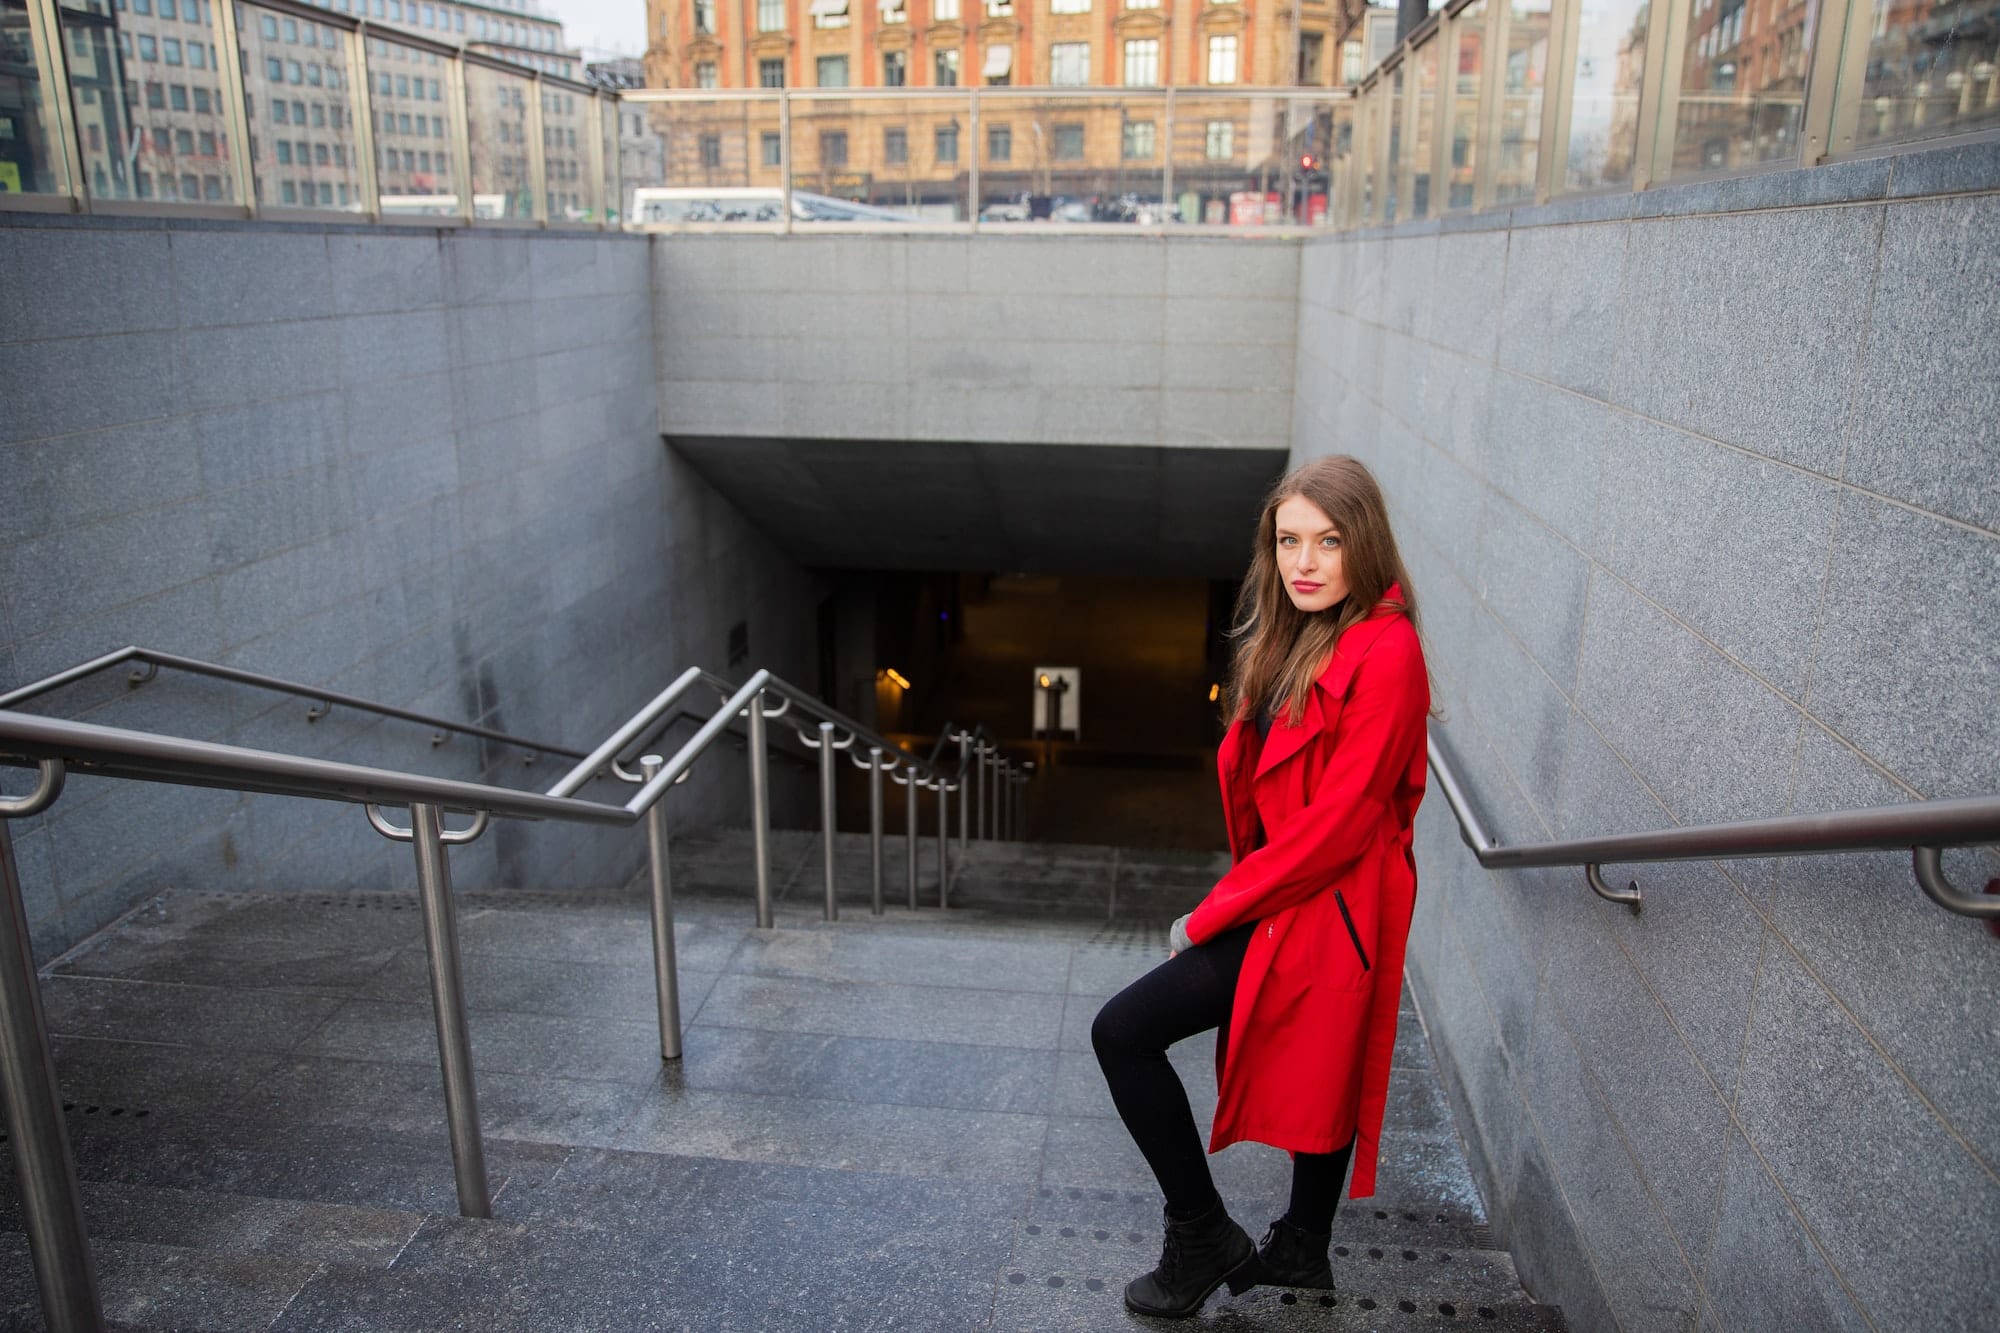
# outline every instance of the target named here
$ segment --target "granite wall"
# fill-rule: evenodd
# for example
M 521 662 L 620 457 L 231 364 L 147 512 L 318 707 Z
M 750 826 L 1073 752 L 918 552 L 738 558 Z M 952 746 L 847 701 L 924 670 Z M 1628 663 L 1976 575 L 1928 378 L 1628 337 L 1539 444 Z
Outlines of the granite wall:
M 1055 233 L 1047 236 L 851 235 L 819 236 L 664 235 L 656 245 L 656 281 L 662 308 L 658 369 L 665 435 L 1077 445 L 1152 445 L 1284 449 L 1289 435 L 1299 251 L 1296 243 Z
M 1990 336 L 2000 315 L 2000 154 L 1990 145 L 1484 215 L 1305 245 L 1293 452 L 1359 454 L 1384 480 L 1421 605 L 1446 738 L 1498 839 L 1528 841 L 2000 792 L 2000 395 Z M 1410 963 L 1493 1214 L 1533 1291 L 1564 1306 L 1576 1329 L 1974 1328 L 1992 1319 L 2000 1226 L 2000 939 L 1923 898 L 1905 853 L 1607 868 L 1644 886 L 1641 915 L 1592 897 L 1579 871 L 1487 873 L 1464 849 L 1445 803 L 1434 795 L 1420 814 L 1420 890 Z M 1991 850 L 1952 852 L 1946 866 L 1972 890 L 2000 872 Z
M 659 439 L 647 240 L 613 236 L 0 216 L 0 691 L 130 643 L 221 661 L 585 750 L 689 662 L 724 669 L 730 625 L 747 622 L 754 662 L 797 676 L 810 661 L 816 581 L 800 570 L 768 578 L 774 557 L 733 508 L 666 450 Z M 410 853 L 373 835 L 354 806 L 76 777 L 50 813 L 14 827 L 35 948 L 48 958 L 167 885 L 271 890 L 410 886 Z M 32 705 L 63 717 L 524 786 L 546 786 L 559 764 L 457 737 L 434 751 L 426 729 L 338 709 L 309 725 L 301 701 L 164 672 L 137 690 L 113 672 Z M 640 834 L 506 821 L 452 857 L 459 884 L 599 885 L 622 881 L 643 862 Z M 741 751 L 724 745 L 669 802 L 677 820 L 738 817 L 746 803 Z

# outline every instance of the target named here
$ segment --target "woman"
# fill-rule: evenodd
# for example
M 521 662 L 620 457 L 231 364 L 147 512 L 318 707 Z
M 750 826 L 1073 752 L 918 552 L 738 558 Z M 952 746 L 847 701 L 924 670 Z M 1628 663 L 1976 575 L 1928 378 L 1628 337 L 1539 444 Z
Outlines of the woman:
M 1104 1004 L 1091 1035 L 1115 1104 L 1165 1194 L 1166 1236 L 1159 1267 L 1126 1286 L 1126 1305 L 1138 1314 L 1192 1316 L 1220 1283 L 1238 1293 L 1259 1282 L 1331 1289 L 1328 1244 L 1339 1192 L 1352 1157 L 1354 1198 L 1372 1195 L 1415 883 L 1410 826 L 1423 793 L 1429 692 L 1412 595 L 1373 476 L 1354 458 L 1330 457 L 1305 465 L 1278 483 L 1263 507 L 1253 559 L 1239 598 L 1230 698 L 1233 717 L 1218 762 L 1233 868 L 1173 930 L 1171 958 Z M 1216 1028 L 1219 1097 L 1208 1152 L 1248 1139 L 1291 1151 L 1294 1165 L 1290 1204 L 1254 1248 L 1215 1190 L 1185 1091 L 1165 1054 L 1169 1044 Z

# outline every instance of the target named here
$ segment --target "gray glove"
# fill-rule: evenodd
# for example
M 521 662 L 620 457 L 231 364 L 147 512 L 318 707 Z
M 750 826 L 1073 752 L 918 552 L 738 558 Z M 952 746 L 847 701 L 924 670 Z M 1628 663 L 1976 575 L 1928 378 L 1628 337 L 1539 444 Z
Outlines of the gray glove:
M 1170 950 L 1175 953 L 1185 952 L 1194 947 L 1186 927 L 1192 913 L 1182 915 L 1170 927 Z

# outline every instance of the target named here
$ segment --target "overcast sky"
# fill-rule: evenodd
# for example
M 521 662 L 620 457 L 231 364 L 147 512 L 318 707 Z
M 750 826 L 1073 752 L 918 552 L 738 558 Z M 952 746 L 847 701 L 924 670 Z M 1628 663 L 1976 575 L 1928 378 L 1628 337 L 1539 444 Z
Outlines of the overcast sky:
M 587 58 L 599 58 L 608 54 L 638 56 L 644 54 L 646 13 L 645 0 L 538 0 L 541 11 L 561 20 L 565 26 L 565 39 L 570 46 L 582 48 Z

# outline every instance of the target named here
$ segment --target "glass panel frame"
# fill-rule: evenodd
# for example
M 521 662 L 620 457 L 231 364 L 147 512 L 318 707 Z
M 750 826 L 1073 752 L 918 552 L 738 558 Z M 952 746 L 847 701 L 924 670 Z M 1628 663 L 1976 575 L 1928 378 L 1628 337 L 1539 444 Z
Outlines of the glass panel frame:
M 258 212 L 290 213 L 307 211 L 370 215 L 378 213 L 359 127 L 362 81 L 355 62 L 356 32 L 347 26 L 263 8 L 250 0 L 237 0 L 242 20 L 237 30 L 254 198 Z M 283 82 L 273 83 L 268 72 L 270 60 L 278 60 Z M 304 69 L 309 60 L 320 81 L 308 85 Z M 297 65 L 301 77 L 293 83 L 288 65 Z M 276 117 L 281 105 L 285 113 L 282 123 Z

